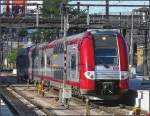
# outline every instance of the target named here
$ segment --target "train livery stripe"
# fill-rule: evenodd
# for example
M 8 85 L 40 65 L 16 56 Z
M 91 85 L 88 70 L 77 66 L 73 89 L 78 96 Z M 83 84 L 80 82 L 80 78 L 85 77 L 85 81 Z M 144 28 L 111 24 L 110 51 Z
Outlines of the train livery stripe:
M 63 80 L 58 80 L 51 76 L 45 76 L 39 75 L 35 75 L 36 77 L 40 77 L 44 80 L 48 80 L 57 82 L 62 83 L 63 83 Z M 74 86 L 80 86 L 80 83 L 79 82 L 71 81 L 68 80 L 64 83 L 66 84 Z M 31 75 L 31 74 L 30 73 L 30 75 Z
M 63 80 L 59 80 L 52 78 L 54 77 L 48 76 L 43 76 L 42 78 L 45 80 L 49 80 L 61 83 L 63 83 Z M 66 84 L 74 86 L 79 86 L 81 84 L 78 82 L 76 82 L 68 80 L 64 83 Z

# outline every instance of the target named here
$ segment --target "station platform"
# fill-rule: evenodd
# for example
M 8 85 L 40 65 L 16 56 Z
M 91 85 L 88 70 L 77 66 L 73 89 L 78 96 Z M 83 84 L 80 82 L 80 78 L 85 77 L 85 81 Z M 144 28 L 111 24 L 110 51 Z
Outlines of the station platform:
M 143 110 L 147 112 L 150 112 L 149 102 L 150 88 L 150 82 L 148 78 L 146 76 L 146 78 L 143 76 L 136 76 L 136 78 L 130 79 L 129 82 L 129 90 L 135 91 L 136 93 L 136 97 L 134 99 L 135 105 L 134 103 L 135 107 L 139 107 Z

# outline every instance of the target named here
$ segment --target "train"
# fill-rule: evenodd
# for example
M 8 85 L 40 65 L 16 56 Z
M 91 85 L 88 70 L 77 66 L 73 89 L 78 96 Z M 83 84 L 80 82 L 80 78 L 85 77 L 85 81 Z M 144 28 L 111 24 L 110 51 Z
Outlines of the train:
M 28 50 L 30 48 L 23 48 L 19 49 L 19 50 L 16 57 L 16 61 L 17 75 L 17 80 L 20 81 L 18 80 L 27 81 L 29 77 L 28 76 L 29 61 Z
M 33 80 L 40 82 L 41 81 L 47 82 L 52 86 L 58 88 L 63 84 L 71 86 L 72 90 L 72 94 L 79 95 L 93 96 L 93 98 L 110 99 L 116 99 L 124 93 L 128 91 L 129 72 L 128 61 L 128 56 L 126 43 L 124 39 L 121 34 L 117 31 L 111 30 L 90 30 L 77 34 L 71 36 L 58 39 L 51 42 L 46 43 L 42 43 L 28 48 L 28 58 L 29 62 L 28 71 L 28 79 Z

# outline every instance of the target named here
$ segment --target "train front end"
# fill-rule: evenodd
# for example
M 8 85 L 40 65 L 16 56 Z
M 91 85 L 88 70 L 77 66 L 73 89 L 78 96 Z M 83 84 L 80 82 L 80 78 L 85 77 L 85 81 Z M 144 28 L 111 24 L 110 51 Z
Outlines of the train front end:
M 86 35 L 84 39 L 80 48 L 80 77 L 80 89 L 82 94 L 94 95 L 96 97 L 94 98 L 109 99 L 118 99 L 122 93 L 128 90 L 128 80 L 129 76 L 128 65 L 128 57 L 127 53 L 126 44 L 123 38 L 119 33 L 112 31 L 92 31 Z
M 129 75 L 128 70 L 128 57 L 126 49 L 126 45 L 124 40 L 120 34 L 115 32 L 107 31 L 103 31 L 105 32 L 99 32 L 94 34 L 93 37 L 94 41 L 93 43 L 94 48 L 95 66 L 95 81 L 96 91 L 96 95 L 100 96 L 105 99 L 114 99 L 118 98 L 121 94 L 121 93 L 126 91 L 128 88 L 128 79 Z

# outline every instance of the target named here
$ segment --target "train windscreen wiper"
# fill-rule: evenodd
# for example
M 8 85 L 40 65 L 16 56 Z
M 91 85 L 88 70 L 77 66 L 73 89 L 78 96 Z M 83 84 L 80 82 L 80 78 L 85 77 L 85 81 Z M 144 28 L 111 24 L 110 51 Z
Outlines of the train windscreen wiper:
M 109 68 L 109 65 L 105 63 L 104 62 L 103 60 L 99 59 L 101 64 L 106 68 Z

